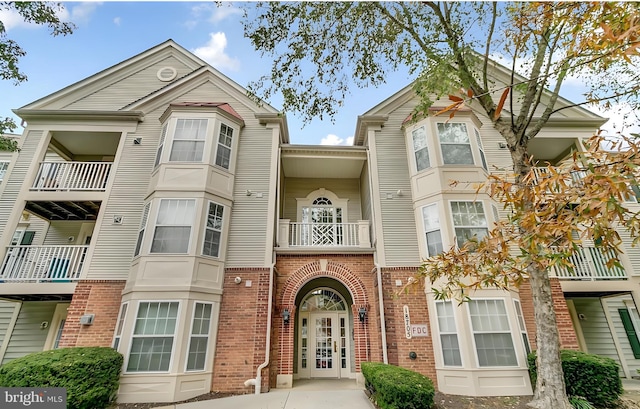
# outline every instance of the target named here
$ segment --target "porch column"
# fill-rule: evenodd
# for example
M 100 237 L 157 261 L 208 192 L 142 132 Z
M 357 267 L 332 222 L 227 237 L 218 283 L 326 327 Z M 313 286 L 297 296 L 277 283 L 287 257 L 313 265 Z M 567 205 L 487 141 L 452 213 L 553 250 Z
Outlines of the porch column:
M 278 243 L 277 242 L 278 248 L 285 249 L 289 247 L 289 237 L 290 223 L 290 219 L 279 219 L 279 224 Z
M 359 248 L 371 248 L 371 244 L 369 230 L 369 220 L 358 220 L 358 230 Z

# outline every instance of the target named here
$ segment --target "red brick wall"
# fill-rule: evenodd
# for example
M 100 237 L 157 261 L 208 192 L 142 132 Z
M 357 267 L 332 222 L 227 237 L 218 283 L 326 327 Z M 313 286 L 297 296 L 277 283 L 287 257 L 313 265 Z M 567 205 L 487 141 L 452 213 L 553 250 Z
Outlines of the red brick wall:
M 421 373 L 437 383 L 433 346 L 432 342 L 433 330 L 429 317 L 429 312 L 423 286 L 418 284 L 412 287 L 408 288 L 406 292 L 398 292 L 402 288 L 395 285 L 397 279 L 407 284 L 407 278 L 415 276 L 416 268 L 384 268 L 383 273 L 383 280 L 386 326 L 388 345 L 388 358 L 390 364 L 397 365 Z M 405 332 L 403 306 L 409 306 L 410 320 L 412 324 L 427 324 L 429 337 L 413 337 L 407 340 Z M 409 356 L 410 352 L 416 352 L 417 358 L 412 360 Z
M 111 346 L 121 301 L 121 294 L 126 281 L 96 280 L 82 280 L 77 285 L 70 305 L 60 342 L 60 347 L 101 346 Z M 85 314 L 95 314 L 94 325 L 80 325 L 80 317 Z
M 225 275 L 214 362 L 212 386 L 213 391 L 230 391 L 251 393 L 253 389 L 243 386 L 246 380 L 255 378 L 257 367 L 265 361 L 266 329 L 268 309 L 272 303 L 268 302 L 269 280 L 269 268 L 261 268 L 257 269 L 226 269 Z M 269 391 L 269 382 L 272 363 L 262 371 L 262 392 Z M 241 277 L 242 282 L 237 285 L 234 281 L 235 277 Z M 251 280 L 251 287 L 246 286 L 247 280 Z
M 566 349 L 579 349 L 578 342 L 565 299 L 562 290 L 560 282 L 557 278 L 551 278 L 552 297 L 554 302 L 554 306 L 560 338 L 561 348 Z M 537 349 L 536 336 L 536 328 L 531 288 L 529 282 L 525 281 L 519 288 L 521 304 L 532 350 Z

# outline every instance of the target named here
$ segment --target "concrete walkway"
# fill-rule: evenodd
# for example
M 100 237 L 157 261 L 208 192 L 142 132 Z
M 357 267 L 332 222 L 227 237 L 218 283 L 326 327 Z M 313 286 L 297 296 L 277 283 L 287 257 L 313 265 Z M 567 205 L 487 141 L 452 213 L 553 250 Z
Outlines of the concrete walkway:
M 273 389 L 269 392 L 258 395 L 252 394 L 166 406 L 158 409 L 374 409 L 373 405 L 368 399 L 363 389 L 357 386 L 354 380 L 314 380 L 312 381 L 294 381 L 294 389 Z

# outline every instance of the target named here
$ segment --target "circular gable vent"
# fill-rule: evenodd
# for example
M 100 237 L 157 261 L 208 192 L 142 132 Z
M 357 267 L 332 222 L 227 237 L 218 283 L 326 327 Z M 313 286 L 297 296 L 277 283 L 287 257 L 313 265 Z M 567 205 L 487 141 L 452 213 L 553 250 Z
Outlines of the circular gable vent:
M 177 77 L 177 72 L 175 68 L 171 67 L 163 67 L 158 70 L 157 74 L 157 78 L 161 81 L 166 82 L 171 81 Z

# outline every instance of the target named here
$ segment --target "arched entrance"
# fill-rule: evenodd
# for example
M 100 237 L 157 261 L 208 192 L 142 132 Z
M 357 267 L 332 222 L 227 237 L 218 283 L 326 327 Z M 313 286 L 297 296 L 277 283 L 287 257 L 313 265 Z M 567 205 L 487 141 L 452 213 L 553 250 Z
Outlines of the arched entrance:
M 309 291 L 303 298 L 298 309 L 297 352 L 297 377 L 302 379 L 321 378 L 347 378 L 352 377 L 351 364 L 351 326 L 349 313 L 346 300 L 333 288 L 321 287 Z

